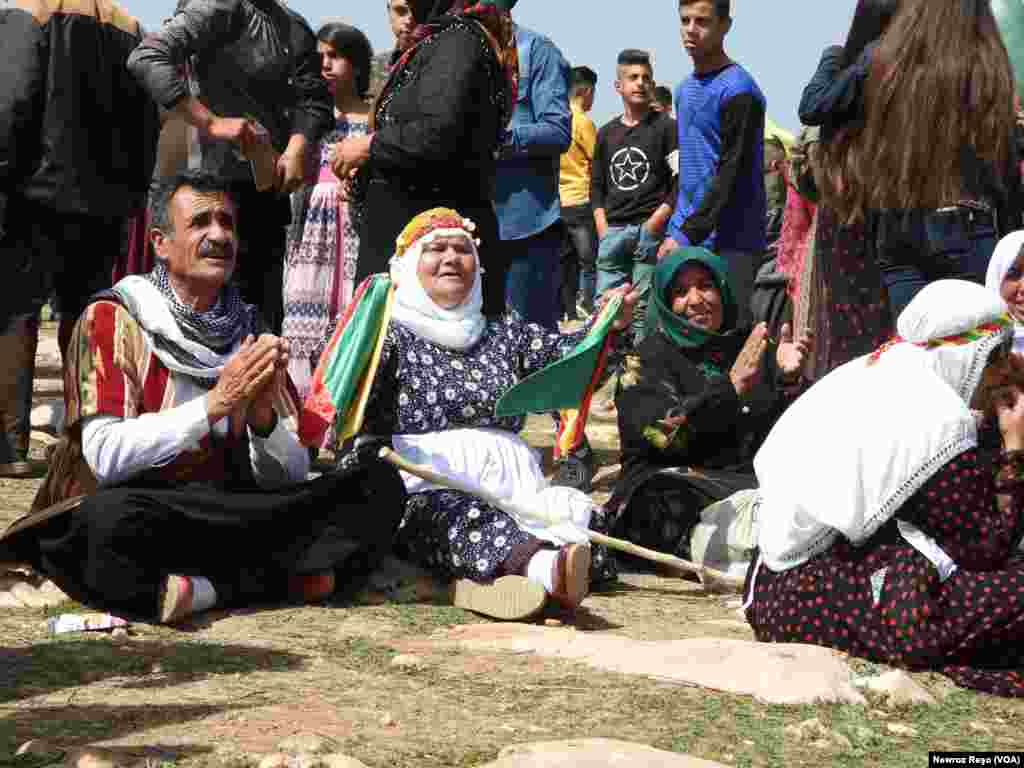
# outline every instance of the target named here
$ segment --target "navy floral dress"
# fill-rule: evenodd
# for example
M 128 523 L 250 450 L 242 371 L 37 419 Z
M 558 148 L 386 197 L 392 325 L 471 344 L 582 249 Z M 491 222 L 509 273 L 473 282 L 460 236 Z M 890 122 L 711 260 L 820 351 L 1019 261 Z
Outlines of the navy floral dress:
M 438 346 L 394 322 L 387 333 L 378 374 L 368 404 L 364 433 L 374 435 L 415 435 L 470 428 L 501 429 L 517 434 L 525 425 L 525 416 L 497 418 L 493 413 L 498 400 L 516 383 L 568 354 L 584 337 L 587 328 L 571 334 L 553 333 L 513 312 L 489 322 L 482 337 L 475 346 L 463 352 Z M 542 548 L 553 546 L 519 529 L 510 515 L 468 494 L 446 490 L 431 490 L 410 495 L 396 543 L 398 554 L 431 569 L 447 578 L 470 578 L 483 583 L 504 575 L 521 573 L 530 558 Z M 602 546 L 592 547 L 592 582 L 614 579 L 614 563 Z M 591 527 L 603 531 L 603 510 L 595 510 Z

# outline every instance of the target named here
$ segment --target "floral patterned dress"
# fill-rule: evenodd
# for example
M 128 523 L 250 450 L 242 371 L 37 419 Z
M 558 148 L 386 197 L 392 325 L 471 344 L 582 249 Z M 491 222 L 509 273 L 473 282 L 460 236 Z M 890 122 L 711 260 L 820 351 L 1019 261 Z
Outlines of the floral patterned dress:
M 959 685 L 1003 696 L 1024 697 L 1024 561 L 1016 550 L 1024 532 L 1024 485 L 1020 478 L 1021 456 L 978 447 L 950 461 L 898 510 L 897 515 L 859 548 L 840 537 L 829 550 L 790 570 L 775 574 L 763 566 L 748 572 L 747 594 L 754 576 L 754 592 L 747 616 L 759 641 L 809 643 L 832 647 L 857 656 L 917 670 L 930 669 L 944 673 Z M 958 569 L 943 580 L 936 566 L 901 536 L 897 522 L 908 522 L 928 535 L 957 563 Z M 988 428 L 989 445 L 996 428 Z
M 284 318 L 281 335 L 289 342 L 290 354 L 289 372 L 302 398 L 308 396 L 317 360 L 315 356 L 327 331 L 352 298 L 359 250 L 359 235 L 348 204 L 340 199 L 340 185 L 330 166 L 334 144 L 350 136 L 367 135 L 367 121 L 350 121 L 343 115 L 337 121 L 335 129 L 322 138 L 319 146 L 320 158 L 318 179 L 302 196 L 302 209 L 295 218 L 298 224 L 289 243 L 284 276 Z
M 483 428 L 516 434 L 524 427 L 525 417 L 495 417 L 496 402 L 518 381 L 566 355 L 581 341 L 587 330 L 562 335 L 527 322 L 514 312 L 503 318 L 489 321 L 482 338 L 466 352 L 440 347 L 394 322 L 388 330 L 378 374 L 369 400 L 364 433 L 375 435 L 421 435 L 459 429 Z M 520 529 L 512 517 L 468 494 L 446 490 L 430 490 L 411 494 L 395 546 L 399 554 L 448 578 L 470 578 L 483 583 L 504 575 L 520 573 L 532 556 L 548 544 Z M 614 578 L 614 564 L 602 547 L 592 547 L 592 582 Z M 596 509 L 590 527 L 602 530 L 603 512 Z
M 824 296 L 817 309 L 826 318 L 819 327 L 827 328 L 828 336 L 823 345 L 828 354 L 821 375 L 878 348 L 895 334 L 895 326 L 880 269 L 875 260 L 873 248 L 869 247 L 870 235 L 865 224 L 843 225 L 834 210 L 822 204 L 818 209 L 817 229 L 814 244 L 817 267 L 824 281 Z

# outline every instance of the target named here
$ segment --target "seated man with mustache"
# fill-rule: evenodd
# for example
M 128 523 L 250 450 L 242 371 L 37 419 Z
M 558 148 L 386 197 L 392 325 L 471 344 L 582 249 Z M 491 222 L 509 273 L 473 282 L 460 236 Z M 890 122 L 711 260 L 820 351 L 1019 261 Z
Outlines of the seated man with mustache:
M 66 383 L 67 431 L 31 515 L 15 523 L 0 541 L 0 561 L 29 562 L 76 600 L 133 619 L 171 623 L 215 605 L 229 607 L 288 598 L 316 600 L 366 574 L 389 546 L 405 505 L 405 490 L 396 470 L 372 460 L 306 483 L 309 460 L 295 433 L 297 404 L 287 373 L 288 349 L 280 338 L 263 332 L 255 308 L 243 302 L 231 278 L 237 266 L 237 212 L 224 181 L 201 172 L 168 178 L 152 195 L 152 238 L 158 261 L 150 275 L 126 277 L 110 291 L 95 296 L 77 323 L 70 348 Z

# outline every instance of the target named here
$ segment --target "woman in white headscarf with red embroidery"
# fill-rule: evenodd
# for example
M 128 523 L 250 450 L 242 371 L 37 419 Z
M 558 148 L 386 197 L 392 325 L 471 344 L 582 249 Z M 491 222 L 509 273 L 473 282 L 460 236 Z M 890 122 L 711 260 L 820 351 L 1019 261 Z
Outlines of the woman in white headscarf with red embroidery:
M 1024 364 L 1009 352 L 1014 327 L 1005 304 L 983 286 L 949 279 L 925 286 L 898 318 L 898 337 L 873 354 L 845 364 L 813 387 L 781 417 L 754 461 L 761 492 L 759 551 L 747 577 L 745 609 L 760 641 L 814 643 L 912 670 L 932 669 L 946 674 L 958 684 L 999 695 L 1024 697 L 1024 677 L 1017 672 L 1024 662 L 1024 561 L 1015 557 L 1024 529 Z

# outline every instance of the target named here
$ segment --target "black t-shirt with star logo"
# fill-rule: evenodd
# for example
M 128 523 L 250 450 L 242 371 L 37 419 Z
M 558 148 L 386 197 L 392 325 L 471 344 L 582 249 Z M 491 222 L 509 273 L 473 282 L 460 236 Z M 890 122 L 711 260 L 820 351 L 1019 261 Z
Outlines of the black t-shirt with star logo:
M 620 226 L 642 223 L 663 203 L 675 204 L 678 162 L 676 121 L 670 116 L 652 111 L 635 126 L 625 126 L 620 115 L 603 126 L 598 133 L 592 167 L 591 204 L 594 209 L 603 208 L 609 225 Z

